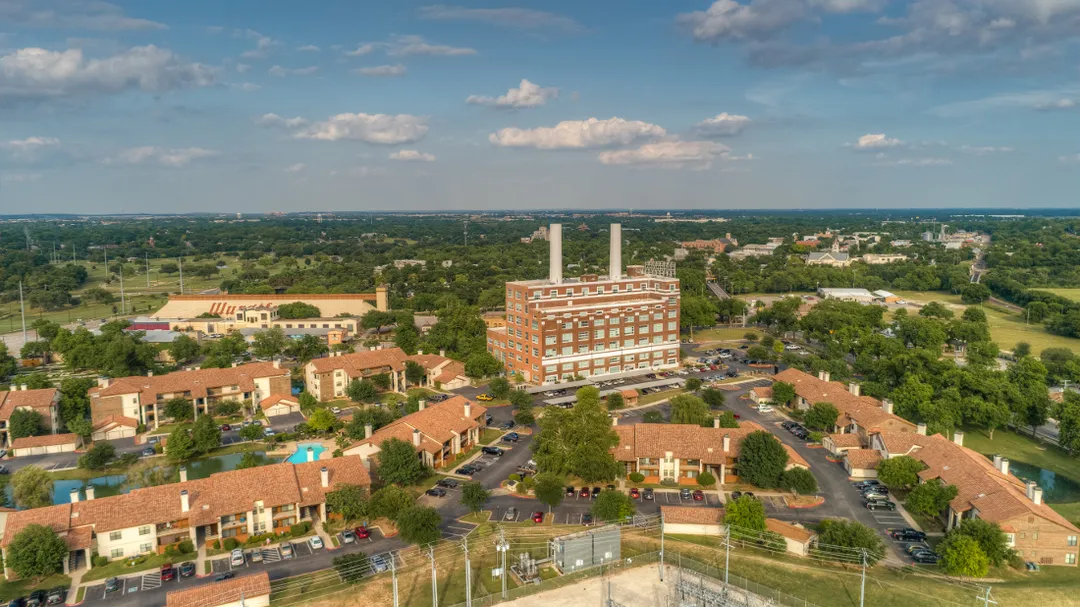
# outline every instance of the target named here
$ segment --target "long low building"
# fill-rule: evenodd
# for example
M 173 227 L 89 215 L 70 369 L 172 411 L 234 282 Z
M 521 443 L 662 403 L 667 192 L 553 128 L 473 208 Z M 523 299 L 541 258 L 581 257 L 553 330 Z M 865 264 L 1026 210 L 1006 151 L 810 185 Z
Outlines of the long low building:
M 266 571 L 250 575 L 245 575 L 211 584 L 204 584 L 190 588 L 168 592 L 166 596 L 166 607 L 267 607 L 270 603 L 271 589 L 269 575 Z
M 377 287 L 375 293 L 349 294 L 224 294 L 202 295 L 172 295 L 163 307 L 150 316 L 156 319 L 194 318 L 203 314 L 212 314 L 225 318 L 234 318 L 248 310 L 299 302 L 308 304 L 318 307 L 323 317 L 334 317 L 344 314 L 360 317 L 372 310 L 388 311 L 390 306 L 387 287 Z
M 356 485 L 369 488 L 372 480 L 359 457 L 343 457 L 296 464 L 283 463 L 219 473 L 203 479 L 186 481 L 186 470 L 181 468 L 181 482 L 132 490 L 127 494 L 95 499 L 93 485 L 87 486 L 85 500 L 81 499 L 77 488 L 72 490 L 70 503 L 13 512 L 7 516 L 0 546 L 8 563 L 6 551 L 18 533 L 29 525 L 47 525 L 64 539 L 70 551 L 81 554 L 81 562 L 90 565 L 94 553 L 111 560 L 164 551 L 167 546 L 190 540 L 197 550 L 202 542 L 233 537 L 242 542 L 252 535 L 288 532 L 291 525 L 301 521 L 326 521 L 326 495 L 339 485 Z M 9 568 L 4 575 L 10 580 L 13 574 Z M 63 559 L 66 574 L 69 559 Z
M 418 385 L 438 387 L 444 389 L 454 389 L 470 385 L 472 381 L 465 374 L 464 364 L 442 355 L 426 354 L 422 351 L 415 355 L 409 355 L 399 348 L 380 348 L 352 353 L 337 352 L 325 357 L 312 360 L 304 368 L 306 390 L 320 401 L 325 402 L 346 397 L 346 390 L 352 380 L 370 378 L 376 375 L 386 374 L 390 377 L 392 390 L 403 391 L 409 386 L 406 375 L 407 363 L 415 363 L 424 369 L 424 376 Z
M 420 409 L 397 420 L 373 432 L 371 426 L 366 427 L 366 437 L 344 450 L 345 455 L 358 455 L 370 468 L 372 459 L 380 452 L 380 446 L 385 440 L 398 439 L 413 444 L 418 457 L 424 465 L 434 468 L 441 468 L 452 464 L 458 454 L 466 452 L 479 441 L 481 432 L 486 426 L 487 409 L 460 396 L 455 396 L 445 401 L 428 406 L 425 400 L 420 400 Z
M 803 410 L 821 402 L 833 404 L 840 414 L 832 433 L 851 433 L 859 435 L 862 446 L 868 445 L 871 433 L 882 431 L 902 433 L 914 433 L 917 425 L 894 414 L 891 400 L 880 400 L 867 396 L 861 395 L 861 387 L 856 383 L 845 384 L 832 381 L 828 372 L 822 372 L 816 377 L 797 369 L 789 368 L 775 375 L 773 380 L 790 384 L 794 387 L 796 396 L 792 405 Z

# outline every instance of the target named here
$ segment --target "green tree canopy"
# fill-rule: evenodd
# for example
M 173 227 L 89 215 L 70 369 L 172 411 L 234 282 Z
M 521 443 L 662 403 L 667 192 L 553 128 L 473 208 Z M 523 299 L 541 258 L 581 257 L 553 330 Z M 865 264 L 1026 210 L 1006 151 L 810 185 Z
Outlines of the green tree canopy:
M 905 456 L 892 457 L 882 461 L 878 464 L 877 473 L 878 480 L 890 488 L 896 489 L 914 486 L 919 481 L 918 473 L 926 467 L 913 457 Z
M 191 436 L 194 447 L 195 453 L 199 455 L 204 455 L 219 447 L 221 443 L 221 430 L 210 415 L 205 414 L 198 417 L 192 427 Z
M 326 496 L 326 502 L 328 510 L 342 515 L 346 521 L 352 521 L 359 520 L 369 515 L 371 507 L 371 501 L 367 489 L 359 485 L 345 484 L 336 484 L 333 489 Z
M 882 538 L 875 530 L 855 521 L 840 519 L 826 519 L 819 524 L 818 545 L 838 546 L 865 550 L 868 564 L 872 565 L 885 556 L 885 547 Z
M 410 544 L 423 545 L 429 544 L 439 540 L 441 533 L 439 527 L 442 521 L 438 511 L 431 507 L 414 505 L 402 511 L 395 522 L 400 534 L 401 539 Z
M 621 522 L 632 516 L 635 511 L 634 503 L 627 494 L 616 490 L 605 490 L 598 495 L 592 507 L 592 513 L 597 519 L 612 522 Z
M 534 489 L 535 497 L 550 508 L 558 507 L 562 502 L 564 497 L 563 479 L 557 475 L 545 473 L 537 475 Z
M 78 467 L 91 470 L 101 470 L 105 468 L 112 462 L 115 457 L 115 448 L 112 444 L 105 442 L 97 442 L 81 456 L 78 459 Z
M 833 404 L 826 402 L 820 402 L 812 405 L 805 413 L 804 420 L 807 426 L 811 428 L 828 432 L 833 429 L 839 416 L 839 412 Z
M 253 336 L 252 353 L 259 358 L 267 359 L 279 356 L 283 353 L 289 342 L 283 330 L 280 326 L 276 326 L 256 332 Z
M 725 393 L 720 389 L 712 387 L 708 387 L 701 391 L 701 399 L 711 408 L 720 408 L 725 404 L 726 399 Z
M 20 469 L 13 474 L 10 482 L 16 506 L 22 509 L 31 509 L 52 505 L 53 487 L 52 477 L 40 466 L 30 465 Z
M 712 426 L 712 414 L 709 407 L 702 399 L 690 394 L 681 394 L 670 399 L 671 413 L 670 423 L 698 425 L 708 427 Z
M 168 347 L 168 352 L 171 357 L 178 365 L 182 365 L 193 360 L 199 355 L 201 348 L 198 342 L 193 338 L 185 334 L 179 334 Z
M 420 480 L 425 474 L 425 469 L 417 456 L 414 444 L 396 438 L 392 438 L 383 441 L 379 446 L 380 450 L 376 455 L 377 466 L 376 473 L 384 482 L 400 485 L 410 485 Z
M 383 517 L 395 521 L 399 514 L 414 504 L 415 500 L 409 493 L 397 485 L 390 484 L 382 487 L 372 494 L 369 514 L 374 517 Z
M 196 456 L 198 453 L 195 443 L 188 429 L 183 427 L 178 427 L 171 432 L 166 443 L 165 451 L 169 460 L 173 462 L 181 462 L 189 460 Z
M 19 577 L 36 582 L 60 570 L 69 551 L 65 542 L 49 527 L 37 524 L 30 524 L 21 530 L 12 540 L 7 549 L 5 566 L 14 570 Z
M 283 304 L 278 306 L 278 316 L 282 319 L 294 319 L 317 318 L 321 318 L 321 312 L 319 307 L 298 301 L 291 303 Z
M 795 398 L 796 394 L 794 386 L 790 383 L 778 381 L 774 383 L 772 387 L 773 393 L 773 401 L 779 405 L 787 405 Z
M 372 402 L 377 399 L 378 395 L 377 388 L 371 380 L 367 379 L 353 379 L 347 387 L 346 392 L 350 399 L 357 403 L 366 402 Z
M 791 491 L 796 494 L 805 495 L 818 492 L 818 484 L 815 477 L 809 470 L 799 467 L 794 467 L 783 472 L 780 484 L 784 489 Z
M 1006 565 L 1017 552 L 1008 545 L 1008 539 L 997 523 L 977 518 L 964 518 L 959 527 L 951 529 L 947 536 L 956 535 L 964 535 L 974 539 L 988 559 L 990 564 L 996 567 Z
M 620 392 L 612 392 L 606 396 L 606 406 L 609 411 L 615 411 L 624 408 L 625 404 L 625 400 Z
M 317 408 L 310 416 L 307 421 L 309 427 L 317 432 L 324 433 L 335 427 L 338 422 L 338 418 L 329 409 L 323 408 Z
M 163 411 L 165 416 L 175 421 L 183 422 L 193 420 L 195 415 L 194 406 L 191 401 L 183 398 L 174 398 L 169 400 L 164 404 Z
M 8 428 L 11 439 L 15 439 L 42 435 L 48 433 L 43 416 L 35 410 L 27 409 L 16 409 L 11 414 L 9 419 Z
M 764 531 L 766 527 L 766 519 L 764 506 L 762 502 L 750 496 L 741 496 L 734 500 L 729 500 L 725 506 L 724 515 L 724 523 L 740 529 L 758 531 Z
M 531 442 L 539 470 L 564 476 L 572 474 L 587 482 L 596 482 L 614 479 L 620 470 L 610 451 L 618 444 L 618 437 L 612 429 L 610 418 L 600 403 L 598 388 L 589 386 L 577 390 L 577 403 L 570 409 L 548 407 L 539 422 L 540 431 Z
M 941 480 L 935 478 L 915 486 L 908 495 L 905 505 L 909 511 L 927 516 L 940 516 L 950 501 L 956 497 L 958 490 L 954 485 L 944 485 Z
M 989 569 L 989 559 L 975 539 L 969 536 L 961 534 L 950 534 L 937 546 L 937 551 L 941 558 L 941 565 L 949 575 L 964 577 L 985 577 Z
M 757 431 L 749 434 L 743 439 L 737 464 L 737 470 L 740 477 L 747 482 L 764 489 L 769 489 L 778 487 L 789 457 L 781 442 L 767 431 Z
M 487 501 L 490 497 L 490 492 L 484 489 L 483 485 L 478 482 L 467 482 L 462 486 L 461 499 L 461 503 L 474 513 L 480 512 Z

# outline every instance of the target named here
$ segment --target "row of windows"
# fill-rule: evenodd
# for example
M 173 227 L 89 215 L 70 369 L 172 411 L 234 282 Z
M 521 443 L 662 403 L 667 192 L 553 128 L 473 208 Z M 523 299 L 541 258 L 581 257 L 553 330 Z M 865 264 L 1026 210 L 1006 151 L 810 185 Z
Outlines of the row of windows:
M 120 558 L 124 556 L 124 548 L 113 548 L 110 553 L 110 558 L 115 559 Z M 140 545 L 138 553 L 146 553 L 151 552 L 153 548 L 152 544 L 147 543 Z
M 575 287 L 571 286 L 561 290 L 557 288 L 548 291 L 536 290 L 530 292 L 529 298 L 534 300 L 543 298 L 546 294 L 547 298 L 570 297 L 578 295 L 588 296 L 593 294 L 593 288 L 586 285 L 581 287 L 580 291 Z M 621 292 L 634 292 L 636 286 L 637 290 L 644 291 L 648 290 L 673 292 L 677 291 L 677 285 L 673 283 L 667 284 L 665 289 L 663 283 L 646 281 L 637 284 L 631 283 L 624 284 Z M 521 300 L 523 296 L 522 291 L 509 291 L 507 299 L 511 299 L 511 292 L 513 299 Z M 594 292 L 599 295 L 605 294 L 606 287 L 602 285 L 597 285 Z M 620 285 L 611 285 L 610 293 L 620 293 Z
M 578 375 L 583 377 L 596 376 L 632 371 L 638 369 L 658 368 L 662 361 L 653 361 L 652 365 L 648 362 L 640 362 L 635 365 L 631 364 L 624 365 L 621 369 L 617 366 L 608 367 L 607 369 L 601 368 L 594 369 L 591 373 L 589 369 L 580 368 L 574 372 L 572 365 L 563 365 L 562 374 L 562 378 L 569 378 Z M 545 372 L 550 375 L 555 375 L 557 371 L 556 366 L 545 366 Z M 667 365 L 673 365 L 677 364 L 677 358 L 669 358 L 666 362 Z
M 603 367 L 609 365 L 613 365 L 617 366 L 620 362 L 633 362 L 635 359 L 647 362 L 650 358 L 649 354 L 644 353 L 638 356 L 630 355 L 622 357 L 612 357 L 606 360 L 601 359 L 597 360 L 588 360 L 578 361 L 576 364 L 577 368 L 582 369 L 593 367 Z M 665 353 L 660 351 L 656 351 L 651 354 L 652 359 L 656 362 L 664 357 Z M 574 369 L 575 363 L 562 363 L 560 368 L 565 371 L 569 371 Z M 550 373 L 556 371 L 560 365 L 546 365 L 544 370 Z M 670 357 L 674 356 L 674 352 L 667 352 L 666 355 Z M 670 364 L 676 359 L 668 358 Z

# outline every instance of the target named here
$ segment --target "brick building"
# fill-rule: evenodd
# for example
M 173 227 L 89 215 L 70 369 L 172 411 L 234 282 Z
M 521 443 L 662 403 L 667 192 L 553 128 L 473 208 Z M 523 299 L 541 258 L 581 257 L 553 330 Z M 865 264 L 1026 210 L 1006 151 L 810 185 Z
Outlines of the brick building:
M 679 279 L 647 274 L 642 266 L 628 266 L 624 275 L 621 266 L 621 224 L 612 224 L 609 272 L 606 276 L 590 274 L 564 279 L 561 247 L 562 225 L 552 224 L 549 234 L 550 254 L 548 279 L 506 282 L 506 327 L 490 327 L 487 332 L 488 351 L 505 364 L 508 373 L 521 373 L 525 381 L 536 384 L 553 383 L 576 376 L 593 377 L 639 369 L 675 368 L 678 364 L 680 304 Z
M 42 417 L 44 427 L 51 433 L 55 434 L 59 424 L 58 413 L 59 391 L 53 388 L 29 390 L 26 385 L 17 386 L 11 385 L 8 391 L 0 391 L 0 444 L 5 448 L 11 448 L 12 440 L 8 431 L 11 415 L 17 410 L 28 410 L 36 412 Z
M 415 355 L 409 355 L 398 347 L 376 349 L 351 353 L 337 352 L 327 357 L 314 359 L 305 366 L 304 373 L 306 390 L 322 402 L 345 398 L 348 385 L 352 380 L 370 378 L 376 375 L 387 374 L 391 379 L 390 390 L 404 392 L 408 385 L 405 372 L 407 363 L 412 362 L 421 366 L 426 371 L 418 386 L 437 386 L 443 389 L 454 389 L 469 385 L 472 381 L 465 375 L 464 364 L 440 354 L 425 354 L 421 351 Z

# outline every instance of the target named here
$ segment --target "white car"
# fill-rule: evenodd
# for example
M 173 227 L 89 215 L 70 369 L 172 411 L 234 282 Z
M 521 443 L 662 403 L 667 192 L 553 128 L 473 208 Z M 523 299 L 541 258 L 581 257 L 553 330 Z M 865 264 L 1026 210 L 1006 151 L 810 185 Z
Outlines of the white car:
M 785 350 L 794 351 L 801 349 L 799 345 L 795 344 L 788 344 L 786 345 L 785 346 Z
M 331 408 L 332 413 L 336 414 L 334 415 L 340 414 L 342 410 L 338 407 L 337 408 L 336 406 Z
M 313 536 L 309 538 L 308 543 L 312 550 L 315 550 L 324 548 L 324 544 L 322 540 L 319 536 Z
M 725 352 L 721 353 L 717 356 L 721 359 L 731 359 L 733 354 Z
M 773 407 L 769 405 L 760 405 L 758 408 L 758 412 L 761 413 L 768 413 L 773 411 Z
M 231 567 L 243 566 L 245 563 L 245 557 L 243 551 L 238 548 L 231 551 L 230 562 Z

